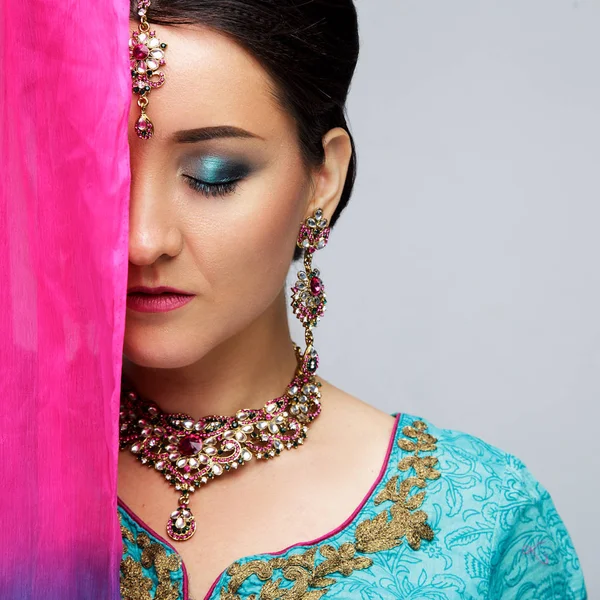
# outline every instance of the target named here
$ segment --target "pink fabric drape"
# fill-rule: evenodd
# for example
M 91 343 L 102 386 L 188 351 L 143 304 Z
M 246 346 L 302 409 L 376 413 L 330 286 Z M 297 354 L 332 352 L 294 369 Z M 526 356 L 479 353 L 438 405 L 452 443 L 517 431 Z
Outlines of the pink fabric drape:
M 0 0 L 0 169 L 0 483 L 0 598 L 7 600 L 117 599 L 121 543 L 116 510 L 116 472 L 118 448 L 118 410 L 127 262 L 127 217 L 129 186 L 127 131 L 130 91 L 127 43 L 129 35 L 127 0 Z

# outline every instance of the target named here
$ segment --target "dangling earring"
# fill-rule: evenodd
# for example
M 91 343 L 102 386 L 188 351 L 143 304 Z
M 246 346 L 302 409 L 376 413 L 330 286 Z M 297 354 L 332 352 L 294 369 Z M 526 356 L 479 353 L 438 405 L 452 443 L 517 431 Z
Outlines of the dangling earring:
M 308 217 L 301 226 L 297 242 L 298 247 L 304 250 L 304 271 L 297 272 L 297 280 L 291 289 L 292 293 L 291 304 L 294 313 L 301 322 L 305 330 L 306 349 L 302 361 L 302 368 L 309 373 L 315 373 L 318 367 L 318 355 L 313 345 L 314 339 L 312 328 L 316 327 L 326 308 L 326 298 L 324 286 L 318 269 L 312 267 L 312 260 L 314 252 L 325 247 L 328 241 L 330 229 L 327 225 L 327 219 L 323 218 L 323 211 L 319 207 L 312 217 Z

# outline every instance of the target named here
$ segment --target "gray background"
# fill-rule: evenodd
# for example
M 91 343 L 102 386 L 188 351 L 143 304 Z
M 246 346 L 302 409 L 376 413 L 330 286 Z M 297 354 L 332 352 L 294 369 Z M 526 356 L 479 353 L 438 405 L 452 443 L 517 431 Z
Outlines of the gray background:
M 600 460 L 595 437 L 600 411 L 600 0 L 508 0 L 498 1 L 428 0 L 357 0 L 363 47 L 349 102 L 350 123 L 359 151 L 359 173 L 354 198 L 332 233 L 330 245 L 315 256 L 328 292 L 328 311 L 316 331 L 316 345 L 322 357 L 321 375 L 336 385 L 388 412 L 406 412 L 426 417 L 439 426 L 466 431 L 520 457 L 551 494 L 571 534 L 583 566 L 591 599 L 600 598 L 599 539 Z M 302 343 L 301 330 L 291 317 L 296 342 Z

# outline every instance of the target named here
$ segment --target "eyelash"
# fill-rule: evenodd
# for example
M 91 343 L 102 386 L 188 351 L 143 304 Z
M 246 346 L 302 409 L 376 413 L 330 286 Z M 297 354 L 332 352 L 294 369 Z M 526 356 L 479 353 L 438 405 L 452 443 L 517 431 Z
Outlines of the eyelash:
M 223 182 L 215 184 L 211 184 L 186 175 L 185 178 L 189 186 L 194 190 L 208 197 L 225 196 L 234 192 L 238 184 L 239 180 L 235 180 L 227 182 Z

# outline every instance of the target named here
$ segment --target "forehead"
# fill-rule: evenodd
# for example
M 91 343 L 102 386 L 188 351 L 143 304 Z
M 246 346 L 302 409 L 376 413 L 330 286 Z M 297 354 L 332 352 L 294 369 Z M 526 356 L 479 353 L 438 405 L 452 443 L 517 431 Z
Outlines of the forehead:
M 162 69 L 165 75 L 165 84 L 150 93 L 147 112 L 154 122 L 158 134 L 199 127 L 218 125 L 228 125 L 241 127 L 263 136 L 276 135 L 279 128 L 289 126 L 290 120 L 274 97 L 275 83 L 257 59 L 226 35 L 202 26 L 190 25 L 171 27 L 150 24 L 160 41 L 169 45 L 165 51 L 165 65 Z M 137 29 L 137 23 L 131 22 L 132 30 Z

